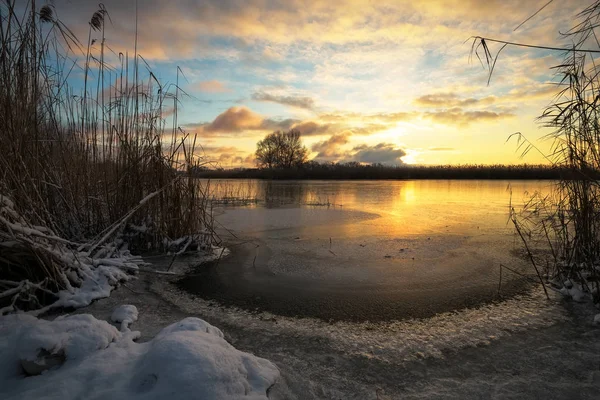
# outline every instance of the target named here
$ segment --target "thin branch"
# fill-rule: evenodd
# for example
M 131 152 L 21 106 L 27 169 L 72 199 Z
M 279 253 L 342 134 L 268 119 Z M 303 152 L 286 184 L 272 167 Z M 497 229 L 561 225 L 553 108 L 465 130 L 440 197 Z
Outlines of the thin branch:
M 472 36 L 469 40 L 488 42 L 492 42 L 519 47 L 531 48 L 548 50 L 564 52 L 569 52 L 573 51 L 573 48 L 567 48 L 547 46 L 535 45 L 500 40 L 479 36 Z M 579 53 L 583 53 L 600 54 L 600 50 L 584 49 L 575 49 Z

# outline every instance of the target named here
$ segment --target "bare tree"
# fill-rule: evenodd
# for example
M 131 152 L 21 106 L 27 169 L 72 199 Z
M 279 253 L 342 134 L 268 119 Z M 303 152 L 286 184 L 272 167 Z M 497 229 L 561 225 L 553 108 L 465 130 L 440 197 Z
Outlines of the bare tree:
M 269 168 L 291 168 L 300 166 L 307 161 L 308 151 L 302 144 L 299 130 L 292 129 L 287 132 L 276 131 L 268 135 L 262 140 L 257 143 L 256 158 L 259 166 Z

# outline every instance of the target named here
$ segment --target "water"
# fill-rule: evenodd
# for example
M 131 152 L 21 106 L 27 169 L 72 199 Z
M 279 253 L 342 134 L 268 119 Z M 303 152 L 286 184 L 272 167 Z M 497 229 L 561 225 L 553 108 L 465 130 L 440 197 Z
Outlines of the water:
M 517 256 L 519 243 L 508 220 L 510 203 L 519 205 L 528 194 L 549 192 L 551 183 L 545 181 L 269 181 L 226 180 L 210 182 L 216 199 L 225 199 L 216 205 L 215 214 L 219 225 L 228 229 L 221 232 L 231 254 L 216 265 L 202 268 L 193 276 L 181 282 L 182 287 L 205 298 L 250 310 L 259 310 L 292 317 L 313 317 L 328 321 L 379 321 L 423 317 L 494 301 L 525 290 L 529 283 L 519 276 L 505 272 L 500 283 L 500 264 L 528 274 L 533 272 L 522 257 Z
M 510 200 L 518 204 L 535 192 L 548 193 L 552 182 L 547 181 L 429 180 L 407 181 L 270 181 L 248 180 L 213 180 L 210 185 L 213 195 L 219 199 L 223 198 L 245 200 L 249 208 L 296 208 L 304 211 L 295 215 L 291 213 L 283 220 L 244 221 L 231 212 L 223 220 L 234 230 L 246 230 L 250 223 L 256 232 L 263 229 L 294 226 L 299 227 L 317 224 L 326 224 L 342 210 L 374 214 L 376 221 L 358 226 L 358 230 L 344 231 L 343 235 L 353 234 L 371 235 L 411 235 L 427 233 L 477 234 L 477 229 L 482 229 L 486 232 L 505 232 Z M 310 218 L 314 214 L 309 210 L 324 209 L 330 210 L 324 220 Z M 344 216 L 350 223 L 355 215 L 348 213 Z
M 528 286 L 522 294 L 497 297 L 497 261 L 519 264 L 525 273 L 531 268 L 510 253 L 519 247 L 507 222 L 508 182 L 295 182 L 253 183 L 228 181 L 251 188 L 260 200 L 247 207 L 220 207 L 218 219 L 232 228 L 237 238 L 225 235 L 233 254 L 215 266 L 202 267 L 183 283 L 184 291 L 159 279 L 152 280 L 152 291 L 166 300 L 154 305 L 158 318 L 180 318 L 187 315 L 200 316 L 223 329 L 228 340 L 238 348 L 275 361 L 283 377 L 270 394 L 273 399 L 342 399 L 453 398 L 457 399 L 596 398 L 600 385 L 600 330 L 591 326 L 595 309 L 589 304 L 571 304 L 552 291 L 548 301 L 539 286 Z M 513 204 L 523 199 L 522 192 L 549 191 L 547 182 L 512 182 Z M 343 207 L 305 205 L 307 200 L 326 193 Z M 483 294 L 466 307 L 452 298 L 455 290 L 463 300 L 478 291 Z M 431 308 L 424 318 L 411 318 L 413 311 Z M 265 185 L 273 192 L 287 195 L 266 197 Z M 413 299 L 402 298 L 401 293 L 412 293 Z M 200 297 L 188 294 L 195 286 Z M 289 193 L 311 193 L 299 197 Z M 395 307 L 406 302 L 412 307 Z

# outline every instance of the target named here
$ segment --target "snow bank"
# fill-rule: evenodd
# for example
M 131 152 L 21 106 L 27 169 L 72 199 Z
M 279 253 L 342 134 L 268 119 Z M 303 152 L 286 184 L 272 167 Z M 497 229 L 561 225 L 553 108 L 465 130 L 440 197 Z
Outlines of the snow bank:
M 53 399 L 166 399 L 173 400 L 194 398 L 203 399 L 267 399 L 267 392 L 279 376 L 279 371 L 270 361 L 239 351 L 225 341 L 219 329 L 198 318 L 188 318 L 164 328 L 154 339 L 145 343 L 134 343 L 135 334 L 121 333 L 115 327 L 88 314 L 82 314 L 46 321 L 27 315 L 11 315 L 0 318 L 0 399 L 38 398 Z M 34 362 L 43 372 L 36 376 L 26 376 L 24 364 Z M 121 307 L 114 311 L 123 320 L 132 319 L 132 308 Z

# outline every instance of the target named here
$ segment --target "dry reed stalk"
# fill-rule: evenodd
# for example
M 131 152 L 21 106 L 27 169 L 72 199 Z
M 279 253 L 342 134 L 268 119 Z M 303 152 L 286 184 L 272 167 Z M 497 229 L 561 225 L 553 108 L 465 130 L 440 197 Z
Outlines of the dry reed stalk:
M 118 246 L 111 244 L 112 240 L 124 241 L 132 251 L 167 250 L 171 243 L 182 237 L 194 239 L 185 248 L 210 247 L 214 242 L 212 215 L 207 208 L 206 191 L 199 180 L 193 178 L 191 171 L 203 165 L 203 160 L 195 154 L 196 139 L 183 132 L 177 124 L 178 107 L 185 93 L 178 85 L 181 69 L 177 70 L 177 84 L 168 86 L 160 84 L 136 48 L 131 56 L 122 53 L 113 65 L 106 58 L 105 24 L 111 18 L 103 5 L 91 16 L 86 46 L 82 44 L 68 27 L 57 19 L 52 4 L 37 8 L 35 1 L 0 0 L 0 169 L 0 198 L 10 199 L 12 207 L 0 221 L 0 279 L 10 275 L 12 280 L 30 277 L 40 283 L 24 285 L 30 288 L 51 288 L 51 292 L 81 283 L 65 272 L 73 266 L 45 250 L 51 243 L 77 259 L 85 256 L 78 251 L 86 248 L 88 256 L 95 250 L 94 257 L 118 255 Z M 27 227 L 29 235 L 19 232 L 18 247 L 6 245 L 16 238 L 14 230 L 16 225 Z M 79 82 L 75 73 L 80 67 L 84 79 Z M 77 58 L 84 60 L 84 67 L 79 66 Z
M 542 124 L 554 130 L 547 137 L 552 143 L 551 155 L 543 155 L 554 167 L 570 171 L 570 179 L 560 179 L 550 195 L 545 197 L 534 195 L 518 214 L 511 212 L 511 218 L 540 280 L 544 284 L 541 274 L 534 260 L 532 246 L 538 243 L 545 242 L 552 256 L 552 263 L 548 262 L 548 279 L 555 285 L 562 288 L 565 282 L 575 281 L 583 290 L 591 293 L 596 301 L 600 300 L 599 286 L 600 276 L 600 93 L 600 45 L 596 31 L 600 25 L 600 1 L 595 1 L 577 15 L 574 27 L 563 35 L 572 43 L 569 47 L 551 46 L 542 46 L 502 41 L 478 36 L 473 39 L 472 51 L 488 68 L 491 78 L 499 53 L 507 46 L 538 48 L 562 52 L 564 56 L 562 63 L 554 67 L 558 78 L 556 95 L 551 105 L 545 109 L 539 119 Z M 517 137 L 519 149 L 525 154 L 531 150 L 539 150 L 519 133 L 511 136 Z M 489 47 L 490 43 L 497 43 L 502 46 L 494 55 Z

